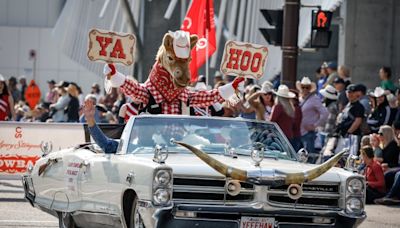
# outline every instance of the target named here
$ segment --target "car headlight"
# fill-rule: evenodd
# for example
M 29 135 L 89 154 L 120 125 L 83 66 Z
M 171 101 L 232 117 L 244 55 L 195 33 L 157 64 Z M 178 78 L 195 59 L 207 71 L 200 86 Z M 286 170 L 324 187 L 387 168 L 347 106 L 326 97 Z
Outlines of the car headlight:
M 155 202 L 155 203 L 160 204 L 165 204 L 169 202 L 170 198 L 170 192 L 166 189 L 157 189 L 154 193 L 153 197 Z
M 357 214 L 362 212 L 363 210 L 363 203 L 360 198 L 351 197 L 346 200 L 346 211 L 349 213 L 353 213 Z
M 173 176 L 172 171 L 169 167 L 165 166 L 160 167 L 154 171 L 153 182 L 153 203 L 160 206 L 169 204 L 172 198 L 172 190 L 173 186 L 172 184 L 173 180 Z
M 166 185 L 170 183 L 171 179 L 171 174 L 166 170 L 158 170 L 155 175 L 154 178 L 155 183 L 158 185 Z
M 347 185 L 347 191 L 348 191 L 353 194 L 361 194 L 363 192 L 364 188 L 364 184 L 360 179 L 356 178 L 354 178 L 349 181 Z

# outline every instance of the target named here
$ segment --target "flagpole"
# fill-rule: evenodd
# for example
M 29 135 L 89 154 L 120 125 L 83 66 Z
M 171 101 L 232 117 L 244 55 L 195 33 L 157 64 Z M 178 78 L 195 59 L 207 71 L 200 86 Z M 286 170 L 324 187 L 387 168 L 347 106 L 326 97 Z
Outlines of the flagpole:
M 209 44 L 208 29 L 206 29 L 206 35 L 205 33 L 207 42 L 206 49 L 206 69 L 205 73 L 206 77 L 206 87 L 208 90 L 209 82 L 208 72 L 209 64 L 209 59 L 208 55 L 209 51 Z M 206 107 L 206 112 L 208 117 L 209 111 L 209 107 Z
M 206 49 L 206 68 L 205 72 L 206 80 L 206 84 L 207 88 L 209 84 L 209 79 L 208 75 L 209 71 L 208 72 L 209 64 L 209 60 L 208 56 L 209 52 L 209 44 L 208 39 L 209 41 L 208 33 L 208 29 L 206 29 L 206 35 L 205 33 L 207 42 Z

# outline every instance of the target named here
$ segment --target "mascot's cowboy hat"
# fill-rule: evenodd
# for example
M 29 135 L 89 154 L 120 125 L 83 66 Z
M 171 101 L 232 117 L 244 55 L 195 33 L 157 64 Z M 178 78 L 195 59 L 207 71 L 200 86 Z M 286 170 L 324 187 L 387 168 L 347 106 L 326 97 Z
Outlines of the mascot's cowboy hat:
M 335 88 L 331 85 L 327 85 L 325 88 L 320 90 L 320 94 L 326 98 L 333 100 L 337 100 L 338 98 L 338 94 Z
M 303 77 L 301 81 L 297 81 L 296 84 L 296 89 L 300 91 L 302 90 L 301 86 L 311 86 L 310 91 L 310 92 L 314 92 L 316 89 L 316 85 L 315 83 L 311 81 L 309 77 Z
M 183 59 L 185 59 L 189 58 L 191 49 L 190 48 L 190 35 L 188 32 L 180 30 L 173 32 L 169 31 L 170 34 L 173 38 L 173 47 L 176 57 Z
M 279 89 L 275 92 L 275 91 L 272 92 L 278 96 L 286 98 L 293 98 L 297 96 L 292 92 L 290 92 L 289 88 L 285 85 L 281 85 L 277 88 Z

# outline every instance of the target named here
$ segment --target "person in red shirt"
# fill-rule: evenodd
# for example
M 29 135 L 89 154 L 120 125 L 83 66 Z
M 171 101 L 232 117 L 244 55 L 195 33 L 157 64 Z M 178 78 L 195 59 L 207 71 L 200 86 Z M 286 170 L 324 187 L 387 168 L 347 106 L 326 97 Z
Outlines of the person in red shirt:
M 380 163 L 374 160 L 374 152 L 371 146 L 365 146 L 361 148 L 360 152 L 363 160 L 366 165 L 365 177 L 367 182 L 366 195 L 366 204 L 373 204 L 375 199 L 385 196 L 386 189 L 385 184 L 384 174 Z

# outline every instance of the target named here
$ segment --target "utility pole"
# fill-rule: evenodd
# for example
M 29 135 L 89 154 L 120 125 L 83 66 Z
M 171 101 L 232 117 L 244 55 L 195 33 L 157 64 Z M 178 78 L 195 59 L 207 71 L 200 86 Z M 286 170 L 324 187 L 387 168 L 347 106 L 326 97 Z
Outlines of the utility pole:
M 286 85 L 290 88 L 295 88 L 295 84 L 297 72 L 298 41 L 299 14 L 300 8 L 300 0 L 285 0 L 283 20 L 283 28 L 282 51 L 282 72 L 281 83 Z

